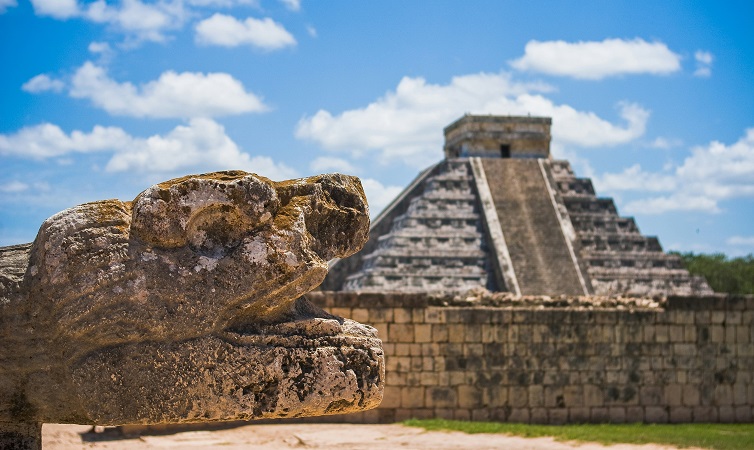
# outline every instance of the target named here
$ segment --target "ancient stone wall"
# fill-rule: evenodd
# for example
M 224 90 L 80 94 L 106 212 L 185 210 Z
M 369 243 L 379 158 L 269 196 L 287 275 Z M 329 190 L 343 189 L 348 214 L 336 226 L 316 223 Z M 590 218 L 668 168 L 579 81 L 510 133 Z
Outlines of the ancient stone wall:
M 601 299 L 595 305 L 583 300 L 553 300 L 530 298 L 516 303 L 506 300 L 495 306 L 446 306 L 452 299 L 432 298 L 424 294 L 398 294 L 314 292 L 308 298 L 333 313 L 375 326 L 384 343 L 387 370 L 384 400 L 378 409 L 344 416 L 337 420 L 356 422 L 386 422 L 428 417 L 539 423 L 596 422 L 751 422 L 754 416 L 754 297 L 673 297 L 659 304 L 649 300 L 622 301 Z

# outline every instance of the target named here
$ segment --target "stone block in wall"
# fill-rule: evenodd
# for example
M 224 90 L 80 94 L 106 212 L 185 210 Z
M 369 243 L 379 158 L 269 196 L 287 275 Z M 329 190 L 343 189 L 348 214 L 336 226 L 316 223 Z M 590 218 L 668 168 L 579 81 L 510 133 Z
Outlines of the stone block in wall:
M 512 313 L 510 310 L 500 309 L 494 309 L 489 312 L 489 322 L 494 325 L 507 325 L 511 323 L 512 319 Z
M 731 385 L 716 385 L 714 392 L 714 403 L 719 406 L 733 406 L 733 391 Z
M 425 387 L 417 386 L 419 387 L 405 387 L 401 388 L 401 408 L 424 408 L 425 392 Z
M 498 342 L 497 335 L 500 328 L 498 325 L 485 324 L 481 324 L 481 343 L 487 343 Z
M 735 411 L 734 407 L 730 406 L 720 406 L 718 409 L 718 421 L 725 423 L 732 423 L 736 422 L 736 418 Z
M 568 408 L 567 411 L 568 418 L 567 421 L 575 424 L 586 423 L 590 421 L 590 408 L 584 407 L 577 407 L 573 408 Z M 533 414 L 534 409 L 532 409 Z
M 530 413 L 529 409 L 523 408 L 516 408 L 514 407 L 511 411 L 508 417 L 508 422 L 519 423 L 530 423 Z
M 453 307 L 447 309 L 446 313 L 447 323 L 454 324 L 461 324 L 472 323 L 472 311 L 468 308 L 451 308 Z
M 664 387 L 664 404 L 671 407 L 678 407 L 682 405 L 682 393 L 683 387 L 679 384 L 670 384 L 665 386 Z
M 432 409 L 420 408 L 414 408 L 416 409 L 412 409 L 410 413 L 412 418 L 421 419 L 430 419 L 434 417 L 434 412 Z
M 754 412 L 752 411 L 754 408 L 752 405 L 743 405 L 735 407 L 735 421 L 741 423 L 747 423 L 751 422 L 754 417 Z
M 724 326 L 725 332 L 725 343 L 728 344 L 735 344 L 736 340 L 736 326 L 728 325 L 727 324 Z
M 469 356 L 467 357 L 481 358 L 485 357 L 484 350 L 484 345 L 480 343 L 469 343 L 464 345 L 464 355 Z M 474 342 L 479 342 L 477 341 L 471 341 Z
M 709 406 L 697 406 L 692 408 L 692 418 L 693 422 L 701 423 L 708 422 L 717 422 L 718 420 L 717 408 Z
M 415 324 L 414 327 L 415 343 L 427 343 L 432 342 L 432 325 L 428 324 Z
M 579 407 L 583 406 L 583 387 L 580 385 L 572 385 L 563 387 L 563 395 L 564 403 L 566 407 Z
M 688 423 L 692 421 L 692 409 L 688 407 L 680 406 L 671 406 L 669 409 L 669 422 L 674 423 Z
M 663 394 L 661 386 L 641 386 L 639 389 L 639 404 L 649 407 L 650 406 L 658 406 L 663 404 Z
M 398 385 L 393 385 L 388 381 L 386 384 L 383 399 L 380 408 L 397 408 L 401 406 L 401 392 L 402 386 Z
M 515 409 L 528 407 L 528 388 L 521 386 L 511 386 L 508 392 L 508 396 L 510 405 Z
M 435 418 L 443 419 L 448 420 L 453 420 L 454 416 L 455 408 L 437 408 L 434 410 L 434 414 Z
M 444 324 L 432 324 L 432 338 L 433 342 L 442 343 L 449 341 L 449 326 Z
M 481 326 L 477 325 L 476 323 L 472 323 L 465 327 L 464 342 L 471 343 L 482 343 L 481 332 Z
M 544 386 L 535 384 L 528 387 L 528 405 L 533 408 L 540 408 L 545 405 L 544 396 Z
M 355 321 L 367 324 L 369 324 L 369 310 L 364 308 L 351 308 L 351 314 L 350 318 Z
M 684 325 L 669 325 L 668 327 L 669 335 L 669 339 L 671 343 L 680 343 L 685 341 L 684 330 Z
M 386 357 L 386 372 L 392 371 L 405 372 L 409 372 L 411 365 L 411 358 L 406 356 L 395 356 L 393 357 Z
M 454 420 L 467 421 L 471 420 L 471 414 L 470 410 L 466 409 L 456 409 L 454 413 Z
M 534 407 L 530 409 L 530 423 L 535 424 L 548 424 L 549 422 L 548 409 L 541 407 Z
M 449 386 L 458 386 L 462 385 L 467 384 L 466 377 L 466 373 L 461 370 L 453 370 L 445 372 L 449 374 Z
M 394 419 L 397 422 L 401 422 L 414 418 L 412 415 L 412 411 L 409 409 L 399 408 L 395 410 Z
M 377 323 L 371 322 L 370 325 L 376 329 L 378 333 L 378 337 L 384 342 L 392 342 L 391 337 L 390 339 L 388 324 L 386 323 Z
M 568 408 L 558 408 L 556 409 L 548 409 L 549 423 L 555 425 L 559 425 L 564 424 L 568 422 Z
M 439 374 L 436 372 L 421 372 L 420 377 L 420 381 L 421 385 L 426 386 L 439 386 Z
M 437 307 L 429 307 L 424 310 L 424 323 L 435 324 L 443 324 L 447 322 L 446 313 L 446 309 Z
M 448 332 L 449 336 L 448 341 L 452 343 L 461 343 L 465 341 L 465 330 L 466 326 L 462 324 L 453 323 L 448 325 Z
M 736 331 L 736 343 L 739 344 L 749 345 L 749 348 L 754 348 L 754 346 L 751 346 L 752 342 L 751 339 L 751 335 L 753 327 L 750 325 L 738 325 L 735 327 Z M 747 354 L 746 356 L 751 356 Z
M 407 375 L 405 372 L 391 371 L 387 371 L 386 376 L 386 384 L 390 386 L 398 386 L 396 387 L 406 386 L 408 383 L 407 379 Z
M 697 386 L 693 385 L 685 384 L 682 388 L 682 405 L 691 407 L 698 406 L 700 403 L 699 390 Z
M 626 408 L 621 406 L 609 406 L 608 409 L 608 414 L 611 423 L 627 423 L 626 412 Z
M 392 323 L 388 325 L 388 333 L 390 337 L 390 342 L 397 343 L 414 343 L 414 327 L 412 324 L 402 323 Z
M 435 343 L 434 341 L 430 343 L 424 343 L 420 345 L 421 353 L 423 356 L 436 357 L 442 357 L 443 354 L 441 348 L 441 344 Z
M 610 422 L 609 411 L 607 407 L 592 407 L 590 413 L 590 421 L 596 423 L 606 423 Z
M 645 421 L 651 423 L 668 423 L 668 408 L 661 406 L 646 406 L 645 409 Z
M 484 404 L 491 408 L 502 407 L 506 406 L 508 403 L 508 386 L 498 384 L 485 387 L 483 390 L 483 395 L 482 400 Z
M 732 386 L 733 396 L 733 405 L 736 406 L 743 405 L 747 404 L 747 385 L 743 382 L 737 382 Z
M 381 323 L 388 323 L 393 322 L 393 308 L 368 308 L 368 324 Z
M 416 371 L 412 371 L 406 374 L 406 386 L 423 386 L 422 382 L 421 381 L 421 372 Z
M 397 356 L 410 356 L 410 344 L 406 343 L 395 343 L 394 346 L 395 351 L 394 355 Z
M 395 308 L 393 311 L 393 322 L 397 324 L 404 324 L 412 322 L 412 310 L 407 308 Z
M 471 412 L 471 419 L 474 421 L 489 421 L 491 418 L 489 409 L 485 408 L 480 408 L 478 409 L 473 409 Z
M 644 412 L 644 408 L 640 406 L 627 406 L 626 409 L 626 423 L 639 423 L 644 421 L 645 417 Z
M 707 310 L 702 310 L 700 311 L 695 311 L 694 316 L 694 320 L 695 324 L 700 325 L 711 325 L 711 311 Z

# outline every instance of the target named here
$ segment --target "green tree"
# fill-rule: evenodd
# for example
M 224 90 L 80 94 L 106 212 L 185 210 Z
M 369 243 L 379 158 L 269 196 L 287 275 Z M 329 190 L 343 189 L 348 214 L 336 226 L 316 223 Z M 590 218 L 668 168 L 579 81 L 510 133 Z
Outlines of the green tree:
M 754 257 L 751 253 L 747 256 L 730 259 L 721 253 L 707 254 L 696 254 L 691 253 L 677 253 L 683 260 L 686 267 L 691 274 L 704 276 L 713 290 L 721 293 L 754 294 Z

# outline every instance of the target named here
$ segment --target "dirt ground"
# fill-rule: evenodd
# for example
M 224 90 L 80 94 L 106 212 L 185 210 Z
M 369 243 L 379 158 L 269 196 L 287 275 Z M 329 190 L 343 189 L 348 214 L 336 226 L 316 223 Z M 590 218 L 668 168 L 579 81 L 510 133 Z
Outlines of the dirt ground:
M 550 438 L 525 438 L 491 434 L 479 434 L 471 435 L 458 432 L 427 432 L 422 429 L 397 425 L 303 424 L 247 425 L 235 428 L 210 431 L 194 431 L 163 435 L 154 435 L 124 438 L 108 431 L 104 433 L 88 433 L 90 426 L 46 424 L 43 428 L 43 450 L 111 449 L 116 450 L 176 449 L 220 449 L 224 450 L 249 449 L 347 449 L 351 450 L 402 449 L 450 449 L 571 450 L 575 449 L 590 450 L 606 449 L 615 450 L 649 450 L 672 449 L 676 447 L 652 445 L 614 445 L 607 447 L 599 444 L 557 442 Z

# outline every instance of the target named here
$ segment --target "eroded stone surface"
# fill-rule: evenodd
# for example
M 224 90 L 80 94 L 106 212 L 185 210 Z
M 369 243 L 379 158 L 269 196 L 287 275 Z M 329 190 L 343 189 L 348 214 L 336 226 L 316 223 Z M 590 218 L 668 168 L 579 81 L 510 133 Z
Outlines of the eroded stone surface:
M 277 183 L 246 172 L 225 172 L 183 177 L 150 187 L 131 202 L 109 200 L 81 205 L 62 212 L 44 222 L 33 244 L 0 248 L 0 422 L 40 422 L 113 424 L 182 422 L 300 416 L 348 412 L 375 407 L 381 400 L 385 366 L 381 344 L 373 328 L 329 315 L 300 297 L 320 284 L 327 272 L 327 259 L 347 256 L 360 249 L 368 237 L 369 213 L 359 180 L 353 177 L 335 174 Z

